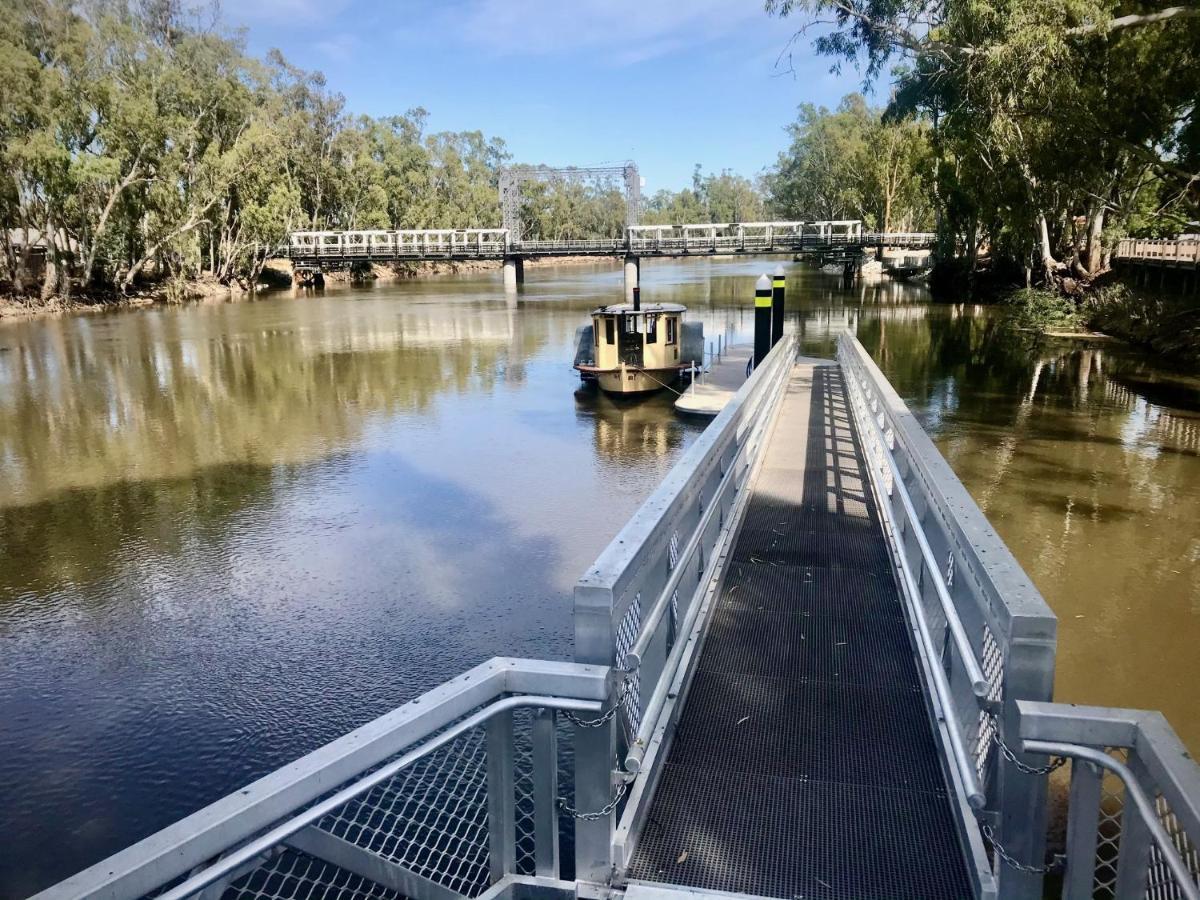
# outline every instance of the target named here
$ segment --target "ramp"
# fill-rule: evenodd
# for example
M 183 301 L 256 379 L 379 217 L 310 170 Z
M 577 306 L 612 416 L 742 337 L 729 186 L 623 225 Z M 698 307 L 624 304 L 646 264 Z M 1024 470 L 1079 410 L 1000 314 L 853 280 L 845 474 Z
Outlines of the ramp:
M 787 898 L 961 898 L 972 894 L 958 842 L 907 626 L 837 366 L 795 366 L 737 541 L 690 692 L 631 868 L 630 880 L 667 883 L 706 890 Z

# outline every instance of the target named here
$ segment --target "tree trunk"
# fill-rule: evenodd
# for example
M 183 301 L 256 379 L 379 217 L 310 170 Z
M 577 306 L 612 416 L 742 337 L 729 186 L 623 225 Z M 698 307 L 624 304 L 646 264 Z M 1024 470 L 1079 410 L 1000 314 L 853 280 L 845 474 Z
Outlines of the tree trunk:
M 1094 276 L 1103 270 L 1102 249 L 1102 235 L 1105 221 L 1106 209 L 1105 205 L 1100 205 L 1094 212 L 1090 220 L 1087 237 L 1086 252 L 1084 263 L 1088 276 Z
M 1039 213 L 1037 219 L 1037 231 L 1040 260 L 1047 283 L 1056 283 L 1063 266 L 1054 256 L 1048 229 L 1048 223 L 1044 213 Z

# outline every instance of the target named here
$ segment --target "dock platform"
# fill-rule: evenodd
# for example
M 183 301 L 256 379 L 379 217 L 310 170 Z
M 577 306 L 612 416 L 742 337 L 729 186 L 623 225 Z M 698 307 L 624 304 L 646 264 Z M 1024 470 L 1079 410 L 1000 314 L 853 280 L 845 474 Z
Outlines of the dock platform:
M 962 898 L 970 893 L 908 628 L 837 365 L 795 365 L 741 525 L 681 718 L 629 877 L 707 890 L 786 898 Z
M 753 355 L 753 346 L 749 344 L 734 344 L 726 347 L 718 361 L 710 363 L 704 372 L 685 389 L 675 402 L 676 411 L 682 414 L 709 417 L 713 417 L 720 413 L 749 376 L 748 365 Z

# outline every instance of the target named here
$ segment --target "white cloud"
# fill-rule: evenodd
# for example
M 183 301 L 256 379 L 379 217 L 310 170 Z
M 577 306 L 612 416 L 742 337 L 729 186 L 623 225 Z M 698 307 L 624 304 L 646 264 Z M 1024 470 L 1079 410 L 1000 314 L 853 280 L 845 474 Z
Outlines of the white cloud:
M 564 55 L 584 51 L 600 54 L 601 61 L 627 66 L 720 38 L 732 28 L 752 20 L 764 18 L 761 6 L 751 0 L 568 0 L 473 0 L 464 6 L 454 8 L 455 29 L 466 41 L 497 55 Z

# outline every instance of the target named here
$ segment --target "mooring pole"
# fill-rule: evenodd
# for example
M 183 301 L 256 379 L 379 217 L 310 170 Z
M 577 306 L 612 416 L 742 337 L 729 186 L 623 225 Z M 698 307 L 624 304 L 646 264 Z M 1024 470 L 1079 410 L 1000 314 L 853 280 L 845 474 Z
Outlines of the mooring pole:
M 771 345 L 772 290 L 770 278 L 764 273 L 756 282 L 755 302 L 754 355 L 754 366 L 758 366 L 769 352 Z
M 783 336 L 786 281 L 785 272 L 781 264 L 774 269 L 772 284 L 772 310 L 771 345 L 774 346 Z

